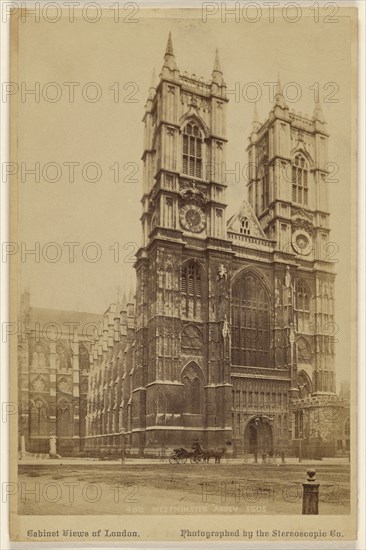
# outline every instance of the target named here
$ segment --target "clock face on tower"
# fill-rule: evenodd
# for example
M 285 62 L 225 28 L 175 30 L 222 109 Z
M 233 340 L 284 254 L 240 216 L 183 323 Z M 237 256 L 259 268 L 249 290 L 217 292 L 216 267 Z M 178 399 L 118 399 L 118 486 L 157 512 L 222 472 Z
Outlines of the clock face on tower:
M 308 255 L 311 251 L 312 246 L 311 243 L 311 239 L 310 235 L 306 232 L 302 230 L 298 230 L 293 233 L 292 238 L 292 245 L 295 251 L 296 252 L 301 255 Z
M 182 227 L 187 230 L 196 233 L 202 232 L 205 227 L 206 222 L 204 213 L 200 207 L 195 205 L 191 205 L 187 204 L 180 211 L 180 222 Z

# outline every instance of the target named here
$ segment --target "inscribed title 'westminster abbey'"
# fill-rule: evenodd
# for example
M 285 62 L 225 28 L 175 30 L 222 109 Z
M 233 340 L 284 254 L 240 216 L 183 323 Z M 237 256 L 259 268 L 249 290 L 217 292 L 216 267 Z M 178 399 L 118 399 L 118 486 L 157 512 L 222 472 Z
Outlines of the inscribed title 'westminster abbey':
M 328 248 L 330 234 L 327 171 L 327 125 L 319 103 L 310 118 L 290 111 L 278 82 L 272 109 L 263 125 L 254 117 L 247 147 L 249 172 L 248 201 L 244 201 L 236 214 L 226 221 L 225 191 L 226 113 L 228 106 L 226 87 L 217 52 L 210 82 L 180 72 L 169 37 L 159 82 L 150 86 L 144 117 L 142 216 L 143 242 L 136 256 L 136 293 L 111 306 L 102 317 L 85 314 L 83 320 L 99 326 L 92 340 L 77 330 L 52 342 L 37 338 L 36 323 L 65 318 L 66 313 L 30 307 L 28 292 L 23 295 L 20 318 L 26 327 L 25 337 L 19 341 L 19 394 L 21 402 L 20 453 L 77 454 L 83 452 L 125 453 L 148 456 L 176 447 L 189 447 L 196 438 L 206 447 L 228 446 L 235 455 L 247 453 L 297 452 L 300 439 L 308 455 L 344 453 L 349 450 L 349 403 L 346 392 L 336 395 L 334 324 L 334 270 Z M 68 320 L 75 320 L 75 313 L 69 312 Z

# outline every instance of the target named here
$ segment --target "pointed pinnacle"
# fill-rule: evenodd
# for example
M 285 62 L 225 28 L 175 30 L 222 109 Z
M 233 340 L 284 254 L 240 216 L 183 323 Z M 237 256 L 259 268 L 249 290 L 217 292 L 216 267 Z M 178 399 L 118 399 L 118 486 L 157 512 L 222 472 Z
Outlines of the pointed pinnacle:
M 128 302 L 129 304 L 133 304 L 134 302 L 134 294 L 132 286 L 130 288 Z
M 285 99 L 283 95 L 282 87 L 280 77 L 279 73 L 277 83 L 275 95 L 275 105 L 276 105 L 283 109 L 288 109 Z
M 314 107 L 313 113 L 313 117 L 320 122 L 325 123 L 325 117 L 322 108 L 321 103 L 318 101 L 316 101 Z
M 163 70 L 163 74 L 165 75 L 164 70 L 166 70 L 170 71 L 170 77 L 171 73 L 178 70 L 176 64 L 176 60 L 174 55 L 172 42 L 171 33 L 169 33 L 169 35 L 165 53 L 164 58 Z
M 276 95 L 281 95 L 283 94 L 282 89 L 281 81 L 280 77 L 280 73 L 279 72 L 277 78 Z
M 215 52 L 215 56 L 214 63 L 213 72 L 217 72 L 222 73 L 219 58 L 218 49 L 216 49 Z
M 169 32 L 168 40 L 166 48 L 165 55 L 170 55 L 174 56 L 172 41 L 171 32 Z
M 154 67 L 152 75 L 151 83 L 149 88 L 148 99 L 148 100 L 152 100 L 154 98 L 156 91 L 156 76 L 155 67 Z
M 151 80 L 150 89 L 155 89 L 156 85 L 156 73 L 155 66 L 153 69 L 152 76 Z

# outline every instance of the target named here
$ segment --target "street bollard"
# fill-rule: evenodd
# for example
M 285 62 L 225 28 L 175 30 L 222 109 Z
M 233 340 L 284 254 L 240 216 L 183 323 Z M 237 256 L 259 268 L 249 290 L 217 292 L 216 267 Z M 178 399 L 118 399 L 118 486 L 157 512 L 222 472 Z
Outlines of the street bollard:
M 258 461 L 258 457 L 257 453 L 254 453 L 254 463 L 256 463 L 257 465 Z
M 303 483 L 303 492 L 302 515 L 318 515 L 319 487 L 319 483 L 316 483 L 315 480 L 316 471 L 313 469 L 309 469 L 307 472 L 307 482 Z
M 283 450 L 281 453 L 281 463 L 284 464 L 285 462 L 285 454 Z
M 265 464 L 266 464 L 267 460 L 267 455 L 266 453 L 262 453 L 262 463 Z

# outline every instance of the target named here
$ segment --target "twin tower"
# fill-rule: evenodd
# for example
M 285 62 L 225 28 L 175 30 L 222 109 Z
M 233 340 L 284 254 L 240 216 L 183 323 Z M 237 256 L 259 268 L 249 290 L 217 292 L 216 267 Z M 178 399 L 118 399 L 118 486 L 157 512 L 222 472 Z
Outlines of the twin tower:
M 142 223 L 143 237 L 135 265 L 137 279 L 133 341 L 128 344 L 128 353 L 123 355 L 119 379 L 124 385 L 120 422 L 113 431 L 123 434 L 125 447 L 132 453 L 154 454 L 158 448 L 190 447 L 197 438 L 205 448 L 229 445 L 236 452 L 264 452 L 287 451 L 299 430 L 310 442 L 319 437 L 319 410 L 326 410 L 335 395 L 334 352 L 334 278 L 329 236 L 327 149 L 327 127 L 319 104 L 310 118 L 289 110 L 279 84 L 269 118 L 262 124 L 254 120 L 247 150 L 249 163 L 248 200 L 239 205 L 237 213 L 226 221 L 224 162 L 228 145 L 226 124 L 227 90 L 217 52 L 210 82 L 179 72 L 170 35 L 158 84 L 153 83 L 149 91 L 144 116 Z

